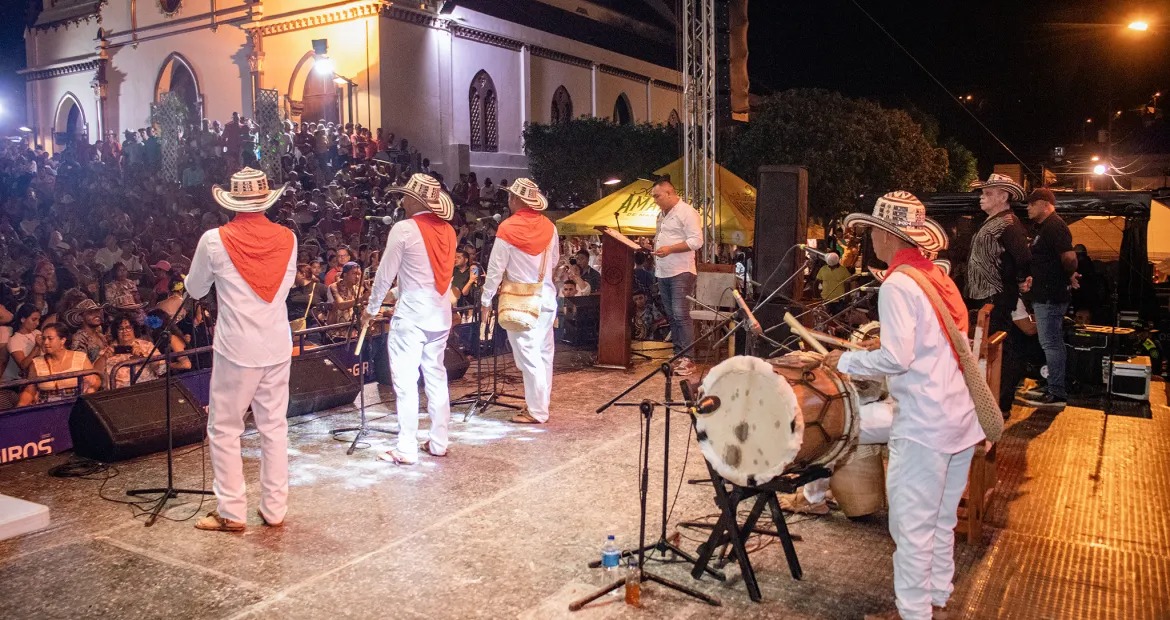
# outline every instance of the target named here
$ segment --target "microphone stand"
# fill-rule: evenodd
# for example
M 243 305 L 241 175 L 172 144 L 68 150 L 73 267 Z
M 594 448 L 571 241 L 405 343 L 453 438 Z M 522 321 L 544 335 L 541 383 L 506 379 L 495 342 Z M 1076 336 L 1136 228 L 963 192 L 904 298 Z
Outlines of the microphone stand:
M 374 432 L 386 434 L 397 434 L 398 431 L 367 426 L 366 402 L 365 393 L 366 357 L 365 352 L 367 347 L 364 341 L 358 352 L 359 410 L 360 421 L 357 427 L 347 427 L 333 430 L 329 433 L 336 441 L 344 441 L 339 435 L 350 432 L 356 432 L 346 452 L 347 455 L 353 455 L 363 437 L 369 433 Z M 365 290 L 365 267 L 360 267 L 359 288 L 355 295 L 352 321 L 347 334 L 345 345 L 347 349 L 360 322 L 360 312 L 357 307 Z M 366 228 L 366 220 L 362 219 L 362 226 Z
M 148 528 L 156 522 L 161 511 L 170 499 L 177 498 L 179 494 L 214 495 L 214 491 L 174 488 L 174 467 L 171 386 L 172 385 L 171 352 L 169 348 L 164 356 L 165 370 L 164 380 L 165 408 L 165 422 L 167 437 L 167 472 L 166 483 L 164 487 L 127 490 L 127 495 L 134 496 L 160 494 L 145 524 Z M 183 309 L 191 298 L 185 292 L 182 304 L 169 318 L 160 335 L 153 341 L 151 350 L 144 359 L 149 360 L 158 350 L 162 339 L 171 337 L 171 331 Z M 130 385 L 135 384 L 147 366 L 148 361 L 140 365 L 131 378 Z

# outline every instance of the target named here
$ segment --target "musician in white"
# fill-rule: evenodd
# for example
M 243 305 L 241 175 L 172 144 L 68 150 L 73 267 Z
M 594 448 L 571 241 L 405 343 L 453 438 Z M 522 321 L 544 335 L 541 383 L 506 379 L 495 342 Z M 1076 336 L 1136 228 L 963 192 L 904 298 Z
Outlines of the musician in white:
M 378 455 L 379 459 L 401 465 L 416 464 L 420 449 L 437 458 L 447 454 L 450 403 L 444 354 L 452 320 L 451 286 L 457 241 L 454 230 L 448 222 L 454 213 L 454 204 L 432 176 L 415 173 L 406 185 L 388 190 L 403 195 L 402 204 L 408 217 L 391 228 L 362 319 L 364 330 L 397 279 L 397 300 L 387 339 L 399 427 L 396 447 Z M 417 386 L 421 368 L 431 423 L 429 438 L 420 445 L 417 439 L 419 420 L 419 395 Z
M 250 406 L 261 442 L 259 515 L 264 525 L 281 526 L 286 516 L 288 489 L 287 418 L 292 342 L 285 301 L 296 276 L 297 241 L 293 232 L 268 220 L 263 212 L 278 200 L 283 188 L 269 191 L 265 173 L 247 167 L 232 176 L 230 192 L 214 186 L 212 195 L 221 206 L 238 214 L 229 224 L 203 233 L 194 253 L 185 286 L 192 299 L 203 298 L 215 284 L 219 307 L 210 390 L 208 432 L 217 508 L 194 524 L 200 530 L 237 532 L 245 530 L 247 504 L 240 441 Z
M 953 588 L 953 547 L 958 503 L 964 489 L 975 446 L 986 438 L 976 415 L 974 402 L 951 344 L 936 312 L 946 312 L 965 335 L 968 322 L 965 306 L 955 284 L 922 253 L 945 248 L 945 236 L 937 238 L 942 229 L 928 225 L 923 204 L 907 192 L 894 192 L 879 199 L 872 214 L 852 214 L 845 219 L 844 226 L 868 228 L 877 257 L 889 265 L 888 276 L 880 288 L 878 301 L 882 332 L 880 348 L 872 351 L 832 352 L 824 358 L 825 365 L 847 374 L 865 377 L 888 377 L 890 393 L 897 403 L 890 435 L 887 492 L 889 500 L 889 528 L 896 545 L 893 559 L 896 609 L 866 618 L 881 619 L 927 620 L 944 611 Z M 937 311 L 922 286 L 932 287 L 945 305 Z M 921 285 L 901 268 L 914 271 L 927 281 Z
M 541 283 L 539 295 L 539 316 L 532 327 L 526 330 L 507 330 L 516 363 L 523 374 L 526 408 L 511 419 L 516 423 L 544 423 L 548 421 L 552 382 L 554 349 L 553 325 L 557 308 L 557 292 L 552 273 L 559 260 L 559 238 L 554 224 L 539 212 L 547 208 L 548 202 L 534 182 L 526 178 L 519 178 L 508 188 L 511 216 L 500 224 L 491 256 L 481 298 L 483 322 L 488 323 L 492 302 L 505 276 L 509 281 L 532 284 Z

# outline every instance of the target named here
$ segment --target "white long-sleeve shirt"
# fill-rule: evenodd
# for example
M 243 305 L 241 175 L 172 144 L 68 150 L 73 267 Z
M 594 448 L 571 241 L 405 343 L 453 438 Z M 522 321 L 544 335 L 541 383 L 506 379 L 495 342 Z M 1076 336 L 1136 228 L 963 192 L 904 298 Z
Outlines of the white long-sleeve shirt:
M 560 258 L 560 245 L 559 236 L 554 232 L 548 246 L 544 274 L 539 273 L 541 255 L 531 256 L 501 238 L 497 238 L 491 253 L 485 282 L 481 296 L 481 304 L 489 308 L 502 281 L 503 273 L 507 271 L 510 281 L 528 283 L 543 282 L 541 309 L 547 311 L 557 311 L 557 291 L 552 275 Z
M 393 323 L 403 322 L 415 325 L 426 331 L 450 330 L 452 318 L 452 307 L 447 290 L 442 295 L 436 291 L 434 275 L 419 226 L 412 217 L 395 223 L 388 234 L 386 246 L 376 273 L 367 310 L 372 315 L 377 313 L 383 300 L 397 277 L 398 291 Z
M 198 243 L 186 281 L 187 292 L 195 299 L 205 297 L 214 283 L 216 290 L 219 309 L 213 345 L 215 351 L 237 365 L 247 367 L 265 367 L 281 363 L 291 358 L 292 342 L 286 300 L 295 278 L 297 258 L 295 237 L 283 280 L 272 302 L 266 302 L 257 295 L 236 268 L 223 244 L 219 228 L 205 231 Z
M 697 211 L 680 199 L 668 212 L 659 213 L 657 224 L 657 230 L 654 240 L 654 249 L 685 242 L 690 251 L 673 253 L 655 260 L 655 275 L 659 278 L 673 277 L 683 273 L 697 274 L 695 252 L 703 247 L 703 233 L 701 219 Z
M 845 352 L 836 369 L 847 374 L 872 377 L 887 376 L 891 396 L 897 400 L 890 439 L 908 439 L 942 453 L 955 454 L 985 439 L 975 413 L 975 407 L 946 335 L 928 298 L 915 281 L 905 274 L 894 273 L 889 275 L 879 290 L 878 306 L 881 323 L 881 346 L 878 350 Z

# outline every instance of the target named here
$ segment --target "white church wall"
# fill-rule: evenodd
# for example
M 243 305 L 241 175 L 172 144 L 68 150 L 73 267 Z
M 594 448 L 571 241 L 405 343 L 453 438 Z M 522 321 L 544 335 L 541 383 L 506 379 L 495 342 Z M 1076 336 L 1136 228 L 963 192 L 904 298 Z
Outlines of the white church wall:
M 564 86 L 571 97 L 574 118 L 591 114 L 592 80 L 592 72 L 590 68 L 577 66 L 555 60 L 532 56 L 531 63 L 531 96 L 529 118 L 532 122 L 549 123 L 551 119 L 551 106 L 554 94 L 560 86 Z
M 27 84 L 26 95 L 29 101 L 29 127 L 35 131 L 35 141 L 51 153 L 58 151 L 60 147 L 54 144 L 53 132 L 65 132 L 65 115 L 64 110 L 68 107 L 62 105 L 67 97 L 74 99 L 81 110 L 82 116 L 78 127 L 88 124 L 88 132 L 91 143 L 99 136 L 97 101 L 89 84 L 92 79 L 92 72 L 87 71 L 56 77 L 32 81 Z M 60 119 L 60 126 L 56 126 Z

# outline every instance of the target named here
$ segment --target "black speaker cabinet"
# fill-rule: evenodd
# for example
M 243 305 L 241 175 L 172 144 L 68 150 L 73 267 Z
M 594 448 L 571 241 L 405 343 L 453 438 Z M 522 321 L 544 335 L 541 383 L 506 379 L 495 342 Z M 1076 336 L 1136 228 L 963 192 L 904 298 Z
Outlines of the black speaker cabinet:
M 361 381 L 353 374 L 352 369 L 340 365 L 332 350 L 310 351 L 293 358 L 290 373 L 289 385 L 290 395 L 287 417 L 291 417 L 353 403 L 361 388 Z
M 448 339 L 444 357 L 444 364 L 447 370 L 449 382 L 461 379 L 468 371 L 470 364 L 468 357 L 458 339 L 453 335 Z M 367 354 L 374 365 L 376 379 L 379 384 L 392 386 L 392 375 L 389 363 L 388 352 L 384 338 L 368 349 Z
M 107 463 L 120 461 L 166 450 L 167 438 L 165 419 L 166 386 L 164 381 L 151 381 L 128 387 L 81 396 L 75 403 L 69 419 L 69 426 L 75 452 L 81 456 Z M 173 444 L 177 448 L 202 441 L 207 427 L 207 415 L 196 399 L 178 379 L 173 379 L 170 392 Z
M 780 292 L 781 296 L 797 299 L 796 294 L 803 289 L 803 276 L 792 277 L 798 266 L 804 264 L 805 255 L 792 247 L 807 242 L 808 194 L 808 170 L 801 166 L 762 166 L 759 170 L 757 202 L 755 220 L 754 271 L 753 278 L 765 286 L 760 292 L 761 298 L 770 294 L 783 283 L 787 282 Z M 777 301 L 784 303 L 784 299 L 778 297 Z

